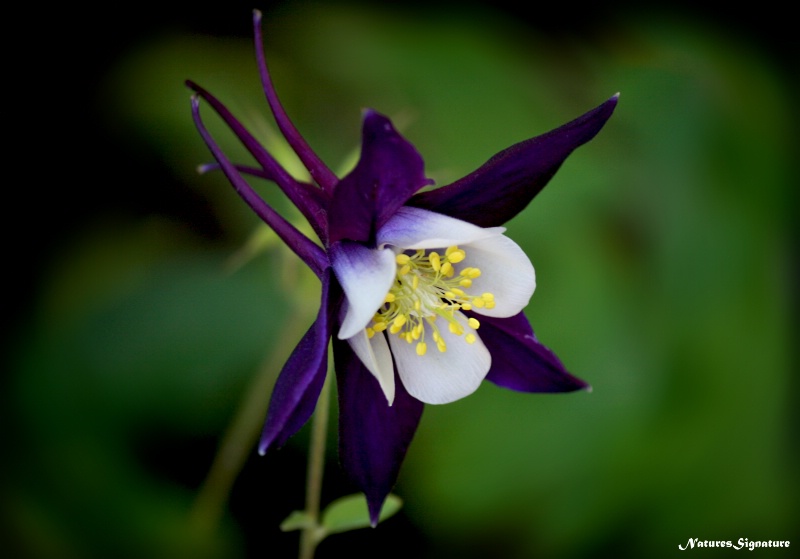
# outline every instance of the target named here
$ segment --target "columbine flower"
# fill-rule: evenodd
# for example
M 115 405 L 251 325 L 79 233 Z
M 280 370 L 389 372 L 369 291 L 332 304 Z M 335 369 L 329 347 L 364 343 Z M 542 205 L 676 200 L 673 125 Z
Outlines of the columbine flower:
M 474 172 L 448 186 L 420 192 L 427 185 L 422 158 L 382 114 L 369 110 L 364 113 L 360 161 L 351 173 L 339 180 L 308 146 L 286 114 L 277 97 L 264 59 L 259 12 L 253 13 L 257 63 L 268 104 L 284 137 L 308 170 L 315 184 L 303 183 L 290 176 L 219 100 L 195 83 L 186 82 L 196 92 L 191 106 L 195 123 L 218 164 L 239 194 L 322 281 L 322 297 L 318 316 L 290 356 L 276 382 L 259 447 L 261 453 L 284 444 L 312 416 L 327 370 L 327 348 L 332 339 L 339 400 L 339 450 L 342 466 L 367 497 L 371 518 L 376 524 L 381 505 L 391 489 L 426 404 L 443 404 L 474 392 L 484 379 L 504 387 L 523 392 L 565 392 L 589 387 L 567 372 L 555 354 L 538 342 L 523 311 L 536 287 L 533 266 L 518 245 L 504 235 L 501 225 L 521 211 L 546 184 L 569 154 L 597 134 L 616 107 L 617 95 L 563 127 L 503 150 Z M 274 181 L 308 220 L 323 246 L 312 241 L 266 204 L 243 178 L 247 173 Z M 199 116 L 199 97 L 206 101 L 224 120 L 258 163 L 258 168 L 234 165 L 213 140 Z

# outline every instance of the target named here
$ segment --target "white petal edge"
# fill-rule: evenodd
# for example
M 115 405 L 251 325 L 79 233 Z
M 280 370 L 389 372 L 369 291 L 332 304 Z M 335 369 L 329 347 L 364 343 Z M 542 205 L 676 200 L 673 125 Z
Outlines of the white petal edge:
M 427 210 L 411 207 L 401 207 L 377 233 L 377 242 L 380 248 L 388 245 L 403 249 L 425 249 L 444 248 L 454 245 L 460 245 L 501 235 L 506 229 L 502 227 L 482 228 L 467 222 Z
M 480 240 L 463 247 L 467 256 L 456 270 L 466 267 L 478 267 L 481 272 L 480 277 L 474 279 L 468 293 L 472 295 L 480 295 L 487 292 L 494 294 L 496 306 L 491 309 L 474 307 L 472 310 L 477 313 L 493 317 L 504 318 L 516 315 L 528 305 L 536 286 L 535 273 L 533 266 L 524 251 L 508 237 L 503 235 L 492 238 Z
M 349 304 L 338 335 L 338 339 L 348 339 L 367 326 L 374 315 L 383 303 L 393 283 L 396 272 L 395 253 L 390 249 L 371 249 L 355 242 L 342 241 L 331 246 L 329 252 L 334 273 L 342 286 Z
M 436 321 L 447 347 L 446 353 L 439 352 L 432 338 L 432 329 L 426 324 L 424 339 L 428 349 L 424 356 L 417 355 L 415 342 L 410 344 L 395 335 L 389 335 L 389 341 L 401 381 L 410 395 L 427 404 L 443 404 L 453 402 L 471 394 L 476 390 L 487 374 L 491 365 L 491 355 L 476 332 L 468 326 L 466 317 L 459 312 L 454 315 L 465 330 L 461 337 L 451 333 L 445 321 L 440 319 Z M 476 336 L 475 342 L 471 344 L 466 343 L 465 336 L 470 333 Z
M 394 369 L 391 351 L 383 333 L 377 333 L 370 339 L 367 335 L 365 330 L 362 330 L 347 340 L 350 346 L 364 365 L 377 380 L 387 400 L 388 405 L 392 406 L 395 395 L 395 388 Z

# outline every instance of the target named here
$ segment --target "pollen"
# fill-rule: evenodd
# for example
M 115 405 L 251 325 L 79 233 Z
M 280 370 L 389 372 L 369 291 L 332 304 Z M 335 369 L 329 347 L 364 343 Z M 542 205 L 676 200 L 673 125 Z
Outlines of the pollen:
M 396 255 L 397 270 L 394 283 L 385 297 L 383 306 L 378 310 L 366 331 L 368 338 L 385 331 L 410 344 L 415 343 L 415 352 L 420 356 L 427 354 L 426 329 L 430 331 L 428 338 L 434 343 L 438 351 L 444 353 L 448 348 L 440 330 L 444 323 L 437 323 L 437 318 L 445 321 L 448 332 L 469 344 L 474 344 L 477 339 L 475 332 L 480 326 L 480 321 L 471 317 L 465 322 L 456 313 L 478 309 L 492 309 L 495 305 L 494 294 L 486 292 L 474 295 L 469 292 L 473 285 L 473 280 L 481 276 L 481 270 L 477 267 L 461 265 L 469 260 L 468 251 L 455 245 L 437 251 L 411 250 Z

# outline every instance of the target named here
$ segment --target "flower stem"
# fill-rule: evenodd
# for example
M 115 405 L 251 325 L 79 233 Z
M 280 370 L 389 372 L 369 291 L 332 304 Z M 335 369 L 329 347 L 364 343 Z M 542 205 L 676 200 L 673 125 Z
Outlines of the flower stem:
M 207 534 L 215 531 L 223 514 L 232 485 L 257 441 L 267 408 L 272 385 L 274 385 L 281 364 L 287 357 L 284 351 L 275 351 L 267 357 L 252 381 L 238 407 L 233 420 L 227 429 L 215 456 L 210 470 L 196 498 L 190 513 L 189 521 L 196 534 Z M 291 341 L 301 335 L 305 317 L 300 316 L 290 319 L 275 347 L 280 348 L 290 347 Z
M 307 476 L 305 512 L 311 521 L 309 526 L 303 529 L 301 535 L 299 559 L 312 559 L 319 540 L 318 535 L 320 530 L 319 521 L 322 482 L 325 460 L 325 452 L 330 401 L 330 374 L 328 374 L 324 382 L 313 417 L 311 437 L 309 449 L 309 459 Z

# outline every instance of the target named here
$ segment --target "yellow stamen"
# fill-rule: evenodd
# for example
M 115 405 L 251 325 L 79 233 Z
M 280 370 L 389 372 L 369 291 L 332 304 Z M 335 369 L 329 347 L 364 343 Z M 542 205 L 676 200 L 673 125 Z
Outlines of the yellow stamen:
M 450 247 L 447 254 L 449 262 L 454 264 L 463 261 L 466 256 L 465 251 L 456 247 Z M 451 251 L 450 249 L 456 249 Z
M 372 321 L 365 331 L 369 339 L 385 330 L 410 344 L 414 342 L 417 355 L 425 355 L 427 351 L 427 339 L 431 338 L 439 352 L 446 352 L 447 345 L 436 324 L 436 318 L 440 316 L 447 322 L 448 331 L 455 336 L 462 336 L 466 343 L 473 344 L 478 339 L 473 330 L 479 329 L 480 323 L 476 318 L 469 318 L 463 323 L 464 317 L 455 313 L 484 308 L 490 309 L 495 306 L 494 295 L 488 292 L 472 296 L 468 291 L 473 285 L 473 280 L 482 274 L 478 268 L 467 266 L 457 271 L 454 265 L 466 261 L 469 252 L 455 245 L 447 246 L 443 253 L 418 249 L 395 255 L 397 269 L 394 283 L 385 297 L 383 306 L 377 311 Z M 425 331 L 426 327 L 430 328 L 430 336 Z
M 435 252 L 432 252 L 428 255 L 430 264 L 434 271 L 439 272 L 441 268 L 441 262 L 439 254 Z

